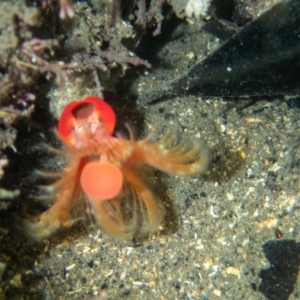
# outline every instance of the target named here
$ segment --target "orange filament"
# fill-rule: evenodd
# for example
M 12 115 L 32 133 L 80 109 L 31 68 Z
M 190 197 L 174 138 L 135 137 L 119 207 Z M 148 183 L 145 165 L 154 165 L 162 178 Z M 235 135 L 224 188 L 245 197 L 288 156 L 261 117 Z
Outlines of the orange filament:
M 94 162 L 90 162 L 86 164 L 82 171 L 80 178 L 81 187 L 86 194 L 91 197 L 100 200 L 108 200 L 113 198 L 117 196 L 120 192 L 123 186 L 123 176 L 121 170 L 115 165 L 111 163 L 104 161 L 96 161 Z
M 132 138 L 128 140 L 112 136 L 116 120 L 113 109 L 100 98 L 92 96 L 80 101 L 76 101 L 69 104 L 62 113 L 58 126 L 58 134 L 68 147 L 64 154 L 70 163 L 63 171 L 57 174 L 58 180 L 46 188 L 49 193 L 46 197 L 59 196 L 54 204 L 47 210 L 34 220 L 24 220 L 21 224 L 25 229 L 28 236 L 38 241 L 48 237 L 61 227 L 68 227 L 81 218 L 86 210 L 86 199 L 95 218 L 104 230 L 116 237 L 126 239 L 136 237 L 143 237 L 157 230 L 166 213 L 163 203 L 155 196 L 141 177 L 147 178 L 143 169 L 149 166 L 170 174 L 183 175 L 196 175 L 205 172 L 210 159 L 208 148 L 199 141 L 179 141 L 172 132 L 167 132 L 161 141 L 155 141 L 152 134 L 142 140 L 136 141 Z M 53 174 L 48 172 L 40 174 L 47 178 L 53 178 Z

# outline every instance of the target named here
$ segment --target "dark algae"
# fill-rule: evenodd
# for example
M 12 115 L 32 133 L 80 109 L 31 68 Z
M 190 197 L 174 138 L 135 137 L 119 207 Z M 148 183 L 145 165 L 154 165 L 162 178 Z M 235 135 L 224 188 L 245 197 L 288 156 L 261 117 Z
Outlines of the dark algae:
M 265 295 L 267 299 L 272 300 L 287 300 L 294 289 L 297 279 L 297 275 L 299 271 L 300 259 L 300 244 L 295 242 L 294 240 L 284 240 L 278 241 L 269 241 L 263 245 L 263 250 L 265 255 L 270 263 L 270 268 L 261 270 L 259 273 L 259 277 L 261 278 L 261 282 L 259 286 L 259 291 Z
M 150 91 L 139 98 L 140 103 L 145 104 L 164 97 L 171 97 L 176 95 L 189 94 L 202 96 L 243 97 L 282 95 L 299 95 L 300 63 L 299 41 L 300 29 L 300 2 L 296 0 L 290 0 L 279 3 L 253 21 L 248 24 L 205 60 L 195 64 L 187 73 L 162 87 Z

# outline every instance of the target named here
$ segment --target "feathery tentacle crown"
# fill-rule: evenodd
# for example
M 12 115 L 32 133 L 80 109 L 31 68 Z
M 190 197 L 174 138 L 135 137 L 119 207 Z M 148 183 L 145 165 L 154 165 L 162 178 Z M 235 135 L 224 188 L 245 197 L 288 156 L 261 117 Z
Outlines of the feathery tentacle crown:
M 153 142 L 151 136 L 139 141 L 117 138 L 112 135 L 115 127 L 116 118 L 113 110 L 106 102 L 94 95 L 81 101 L 75 101 L 66 106 L 60 118 L 58 125 L 58 134 L 68 148 L 66 152 L 69 162 L 68 166 L 61 172 L 57 173 L 58 181 L 49 186 L 53 196 L 57 197 L 57 201 L 34 221 L 24 220 L 25 227 L 29 236 L 37 240 L 45 239 L 62 226 L 69 227 L 78 219 L 75 212 L 86 203 L 91 207 L 93 215 L 104 230 L 118 238 L 128 239 L 138 235 L 144 236 L 156 230 L 164 217 L 164 208 L 159 199 L 155 196 L 142 179 L 140 170 L 145 166 L 150 166 L 170 174 L 193 175 L 204 173 L 209 161 L 208 149 L 200 142 L 177 142 L 177 137 L 171 133 L 167 133 L 160 142 Z M 41 174 L 47 178 L 54 175 L 46 172 Z

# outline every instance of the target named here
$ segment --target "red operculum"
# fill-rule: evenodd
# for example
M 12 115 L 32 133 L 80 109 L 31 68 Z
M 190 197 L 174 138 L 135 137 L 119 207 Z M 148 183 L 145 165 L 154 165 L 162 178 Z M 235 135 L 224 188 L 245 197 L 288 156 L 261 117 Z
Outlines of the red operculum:
M 115 125 L 116 119 L 113 109 L 103 100 L 95 96 L 91 96 L 81 101 L 74 101 L 67 105 L 62 113 L 58 123 L 58 132 L 65 142 L 72 146 L 75 146 L 75 144 L 73 132 L 81 126 L 90 125 L 88 124 L 94 123 L 101 122 L 109 133 L 112 134 Z

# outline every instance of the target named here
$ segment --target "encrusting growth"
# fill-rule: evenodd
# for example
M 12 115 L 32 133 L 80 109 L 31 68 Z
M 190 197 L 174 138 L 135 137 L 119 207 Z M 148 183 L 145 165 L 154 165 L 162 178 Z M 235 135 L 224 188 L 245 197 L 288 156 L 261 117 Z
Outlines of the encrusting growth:
M 146 139 L 135 141 L 132 137 L 128 140 L 112 136 L 116 120 L 115 115 L 111 107 L 101 99 L 93 96 L 81 101 L 74 101 L 66 107 L 61 116 L 58 126 L 58 135 L 68 148 L 63 154 L 68 158 L 69 164 L 62 172 L 56 173 L 39 172 L 44 177 L 57 177 L 58 181 L 46 187 L 53 197 L 57 197 L 56 201 L 49 209 L 33 220 L 24 220 L 25 230 L 30 237 L 36 240 L 41 240 L 48 237 L 61 227 L 69 227 L 82 216 L 83 208 L 88 206 L 94 217 L 104 230 L 117 238 L 128 239 L 138 236 L 145 236 L 157 229 L 164 216 L 164 207 L 160 201 L 147 186 L 142 178 L 145 167 L 149 166 L 170 174 L 189 175 L 201 174 L 205 171 L 209 161 L 207 148 L 200 141 L 192 142 L 182 141 L 178 143 L 175 135 L 168 133 L 158 142 L 153 142 L 151 133 Z

